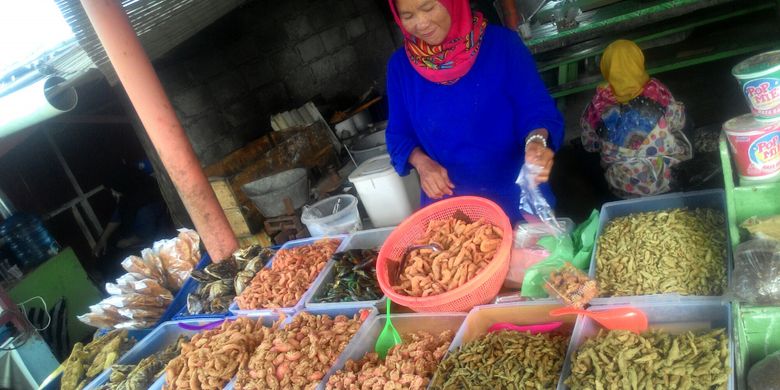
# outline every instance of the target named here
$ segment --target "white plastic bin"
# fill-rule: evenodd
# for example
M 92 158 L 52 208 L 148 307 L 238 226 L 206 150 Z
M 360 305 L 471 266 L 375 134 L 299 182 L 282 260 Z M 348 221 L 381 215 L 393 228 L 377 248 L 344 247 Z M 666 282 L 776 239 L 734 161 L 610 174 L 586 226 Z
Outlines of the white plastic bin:
M 389 155 L 385 154 L 368 160 L 363 163 L 349 176 L 349 180 L 353 183 L 374 227 L 381 227 L 396 226 L 409 216 L 419 207 L 420 191 L 419 179 L 415 171 L 402 178 L 395 171 L 391 164 Z
M 312 237 L 320 237 L 329 235 L 353 233 L 362 229 L 362 224 L 358 209 L 358 199 L 352 195 L 346 194 L 326 198 L 310 206 L 305 206 L 302 213 L 301 220 L 307 227 Z

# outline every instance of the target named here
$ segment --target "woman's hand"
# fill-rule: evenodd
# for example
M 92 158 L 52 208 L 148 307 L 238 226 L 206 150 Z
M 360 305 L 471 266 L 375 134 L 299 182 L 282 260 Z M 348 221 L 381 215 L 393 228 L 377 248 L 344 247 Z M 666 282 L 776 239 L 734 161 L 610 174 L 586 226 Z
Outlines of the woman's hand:
M 453 195 L 454 184 L 450 180 L 446 169 L 428 156 L 418 148 L 415 148 L 409 157 L 409 161 L 416 169 L 420 177 L 421 187 L 428 197 L 432 199 L 440 199 L 446 195 Z
M 547 182 L 549 178 L 554 161 L 554 153 L 551 149 L 547 147 L 545 141 L 548 137 L 548 133 L 546 129 L 536 129 L 528 136 L 525 148 L 525 162 L 542 167 L 542 169 L 536 179 L 537 184 Z M 543 139 L 539 139 L 539 137 L 532 137 L 537 134 L 543 137 Z

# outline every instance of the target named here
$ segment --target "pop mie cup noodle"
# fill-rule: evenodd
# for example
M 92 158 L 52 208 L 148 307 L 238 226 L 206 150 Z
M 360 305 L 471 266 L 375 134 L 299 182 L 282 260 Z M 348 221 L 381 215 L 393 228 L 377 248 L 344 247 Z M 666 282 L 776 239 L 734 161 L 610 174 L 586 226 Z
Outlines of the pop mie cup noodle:
M 758 120 L 767 121 L 780 121 L 780 50 L 777 50 L 753 56 L 737 64 L 732 70 L 733 75 L 738 79 L 753 114 Z
M 769 123 L 757 121 L 750 113 L 728 120 L 723 127 L 732 150 L 740 178 L 747 180 L 763 180 L 771 178 L 780 173 L 780 122 Z

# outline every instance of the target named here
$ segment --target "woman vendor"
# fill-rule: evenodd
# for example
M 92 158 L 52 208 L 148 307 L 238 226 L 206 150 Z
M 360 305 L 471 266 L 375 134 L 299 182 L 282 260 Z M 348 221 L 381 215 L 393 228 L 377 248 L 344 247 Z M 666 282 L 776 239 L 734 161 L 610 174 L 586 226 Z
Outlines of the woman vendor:
M 553 156 L 563 139 L 563 120 L 536 71 L 534 60 L 516 32 L 486 23 L 481 14 L 470 10 L 468 0 L 390 0 L 391 10 L 404 35 L 404 46 L 393 54 L 388 65 L 389 120 L 386 138 L 393 165 L 400 175 L 406 175 L 413 166 L 420 176 L 423 206 L 445 197 L 463 195 L 482 196 L 498 203 L 514 223 L 520 219 L 519 202 L 520 191 L 515 181 L 524 161 L 544 167 L 536 180 L 540 183 L 547 182 L 553 163 Z M 544 183 L 540 188 L 551 203 L 553 197 L 548 185 Z
M 683 104 L 675 100 L 667 87 L 659 81 L 649 77 L 645 69 L 644 56 L 640 48 L 633 42 L 626 40 L 618 40 L 609 45 L 603 54 L 600 65 L 602 74 L 607 82 L 598 88 L 592 101 L 586 108 L 581 119 L 583 147 L 590 152 L 600 152 L 602 166 L 605 170 L 604 174 L 611 190 L 617 197 L 628 198 L 660 194 L 670 191 L 671 168 L 681 162 L 692 158 L 692 146 L 682 131 L 686 122 L 685 110 Z

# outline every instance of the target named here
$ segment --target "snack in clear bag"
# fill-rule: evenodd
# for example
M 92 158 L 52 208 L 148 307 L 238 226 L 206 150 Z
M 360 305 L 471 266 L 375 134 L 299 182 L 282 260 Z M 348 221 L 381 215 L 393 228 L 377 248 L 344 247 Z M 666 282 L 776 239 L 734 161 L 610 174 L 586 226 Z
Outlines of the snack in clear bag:
M 158 320 L 131 320 L 115 325 L 114 328 L 119 329 L 138 330 L 150 328 L 156 324 Z
M 138 308 L 123 308 L 118 310 L 120 314 L 128 319 L 135 320 L 151 321 L 155 321 L 161 318 L 164 313 L 166 309 L 165 308 L 151 307 L 140 307 Z
M 545 280 L 545 289 L 551 297 L 555 297 L 562 301 L 566 305 L 581 309 L 585 307 L 593 298 L 597 297 L 599 293 L 596 281 L 590 278 L 582 271 L 574 266 L 570 263 L 566 262 L 562 268 L 552 271 Z
M 179 234 L 177 238 L 177 250 L 182 258 L 189 261 L 194 266 L 196 266 L 200 260 L 201 256 L 200 251 L 200 238 L 197 232 L 190 229 L 179 229 Z
M 173 291 L 178 291 L 189 276 L 194 267 L 190 260 L 182 257 L 177 248 L 178 239 L 167 240 L 159 241 L 154 244 L 154 250 L 157 254 L 161 262 L 161 266 L 166 270 L 166 283 Z
M 749 371 L 747 378 L 748 390 L 780 390 L 780 351 L 778 351 L 769 355 L 752 366 Z
M 767 239 L 780 240 L 780 215 L 774 215 L 776 216 L 764 217 L 750 217 L 739 226 L 749 231 L 752 237 L 759 239 Z
M 734 254 L 734 268 L 732 278 L 732 294 L 740 301 L 753 304 L 768 304 L 773 305 L 780 304 L 780 241 L 761 239 L 756 239 L 740 244 Z
M 106 298 L 101 302 L 118 308 L 156 307 L 165 308 L 170 304 L 170 301 L 162 297 L 156 297 L 133 293 L 129 294 L 117 295 Z
M 153 249 L 146 248 L 141 251 L 141 256 L 147 266 L 152 270 L 153 274 L 151 277 L 153 279 L 159 281 L 160 284 L 167 286 L 167 281 L 166 270 L 161 258 L 157 255 Z

